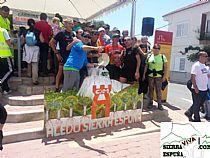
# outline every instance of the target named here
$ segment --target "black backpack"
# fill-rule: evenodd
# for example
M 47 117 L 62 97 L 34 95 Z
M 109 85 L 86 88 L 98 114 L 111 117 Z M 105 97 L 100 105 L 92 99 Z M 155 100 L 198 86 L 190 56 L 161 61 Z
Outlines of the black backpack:
M 162 81 L 162 85 L 161 89 L 163 90 L 167 87 L 168 83 L 167 77 L 166 79 L 163 83 Z M 164 74 L 163 75 L 164 72 L 164 61 L 163 54 L 161 54 L 161 56 L 163 64 L 162 77 Z M 150 54 L 150 55 L 147 59 L 147 63 L 148 61 L 152 54 Z
M 192 90 L 192 83 L 191 79 L 187 81 L 187 87 L 191 92 Z

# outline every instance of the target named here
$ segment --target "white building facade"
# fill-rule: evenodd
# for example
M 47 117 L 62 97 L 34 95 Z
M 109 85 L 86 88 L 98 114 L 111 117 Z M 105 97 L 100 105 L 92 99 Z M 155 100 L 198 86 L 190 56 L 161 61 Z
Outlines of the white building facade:
M 173 39 L 171 59 L 170 72 L 170 78 L 171 82 L 181 83 L 185 83 L 189 80 L 190 76 L 191 67 L 193 63 L 189 61 L 188 61 L 187 57 L 190 53 L 197 52 L 196 50 L 185 53 L 185 48 L 189 47 L 190 45 L 194 47 L 201 47 L 201 48 L 205 45 L 210 45 L 210 40 L 199 40 L 200 34 L 204 35 L 208 35 L 209 38 L 210 36 L 210 2 L 201 2 L 199 1 L 197 2 L 169 13 L 163 16 L 164 20 L 168 22 L 169 23 L 168 30 L 168 31 L 173 32 Z

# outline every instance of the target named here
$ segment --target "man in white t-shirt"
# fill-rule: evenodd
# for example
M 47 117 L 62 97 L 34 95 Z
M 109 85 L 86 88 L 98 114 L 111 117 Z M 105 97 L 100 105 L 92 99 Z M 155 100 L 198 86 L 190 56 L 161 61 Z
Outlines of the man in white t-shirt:
M 204 102 L 206 98 L 208 86 L 208 77 L 209 67 L 204 64 L 206 63 L 208 58 L 208 54 L 206 52 L 202 51 L 198 53 L 198 61 L 194 64 L 193 65 L 191 71 L 192 89 L 192 95 L 193 103 L 191 107 L 184 113 L 189 119 L 189 121 L 198 122 L 200 122 L 200 116 L 199 112 L 200 108 Z M 192 117 L 193 115 L 194 119 Z

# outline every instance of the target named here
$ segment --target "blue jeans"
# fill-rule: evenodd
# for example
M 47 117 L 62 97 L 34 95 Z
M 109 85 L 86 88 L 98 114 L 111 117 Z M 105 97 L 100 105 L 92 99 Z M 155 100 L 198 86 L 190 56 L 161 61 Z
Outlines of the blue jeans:
M 206 99 L 207 93 L 207 91 L 199 91 L 199 93 L 196 93 L 194 89 L 192 89 L 192 92 L 191 90 L 192 94 L 193 103 L 192 106 L 187 110 L 193 115 L 194 113 L 194 120 L 195 122 L 199 122 L 201 121 L 200 118 L 200 113 L 199 115 L 200 108 L 204 103 Z

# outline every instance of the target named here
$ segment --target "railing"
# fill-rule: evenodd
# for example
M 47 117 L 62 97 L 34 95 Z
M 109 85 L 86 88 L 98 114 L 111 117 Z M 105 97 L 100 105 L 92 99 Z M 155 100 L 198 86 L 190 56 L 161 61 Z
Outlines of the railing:
M 202 40 L 210 40 L 210 32 L 206 32 L 204 33 L 200 33 L 200 39 L 199 37 L 200 42 Z
M 11 38 L 11 41 L 12 39 L 14 46 L 15 44 L 15 48 L 13 49 L 17 50 L 17 61 L 18 73 L 18 77 L 21 77 L 21 60 L 22 62 L 21 57 L 21 38 L 19 37 L 15 38 Z

